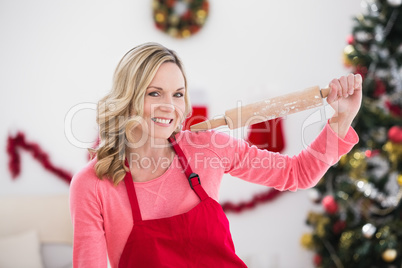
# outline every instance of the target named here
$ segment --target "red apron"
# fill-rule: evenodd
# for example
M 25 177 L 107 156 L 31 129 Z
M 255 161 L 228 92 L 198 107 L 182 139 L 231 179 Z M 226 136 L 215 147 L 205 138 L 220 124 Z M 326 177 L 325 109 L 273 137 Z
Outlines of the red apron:
M 163 267 L 217 267 L 221 268 L 230 267 L 247 267 L 244 263 L 235 253 L 234 247 L 229 228 L 229 223 L 219 203 L 209 197 L 201 185 L 198 175 L 192 172 L 181 149 L 175 141 L 170 139 L 173 146 L 189 181 L 189 189 L 192 188 L 201 200 L 199 204 L 186 213 L 166 218 L 147 220 L 142 220 L 131 174 L 127 172 L 124 180 L 130 201 L 134 225 L 127 241 L 119 262 L 119 268 L 134 267 L 144 268 Z

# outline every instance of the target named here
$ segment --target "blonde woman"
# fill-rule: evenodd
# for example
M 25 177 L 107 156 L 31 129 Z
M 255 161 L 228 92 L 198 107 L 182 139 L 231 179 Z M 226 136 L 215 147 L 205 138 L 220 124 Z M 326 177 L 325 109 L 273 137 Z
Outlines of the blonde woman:
M 101 142 L 96 151 L 96 157 L 74 176 L 71 185 L 70 198 L 71 212 L 74 228 L 74 267 L 107 267 L 107 256 L 112 267 L 247 267 L 235 252 L 227 219 L 218 202 L 218 192 L 223 174 L 227 173 L 245 180 L 281 190 L 297 190 L 314 186 L 330 166 L 334 164 L 358 142 L 358 136 L 350 126 L 360 107 L 362 94 L 361 89 L 362 81 L 361 76 L 352 74 L 332 80 L 330 84 L 331 91 L 328 99 L 336 113 L 309 147 L 296 156 L 291 157 L 251 147 L 244 141 L 216 131 L 195 132 L 181 131 L 181 125 L 191 110 L 187 82 L 182 63 L 175 52 L 155 43 L 146 43 L 131 50 L 122 58 L 115 71 L 112 91 L 99 102 L 97 119 L 99 126 Z

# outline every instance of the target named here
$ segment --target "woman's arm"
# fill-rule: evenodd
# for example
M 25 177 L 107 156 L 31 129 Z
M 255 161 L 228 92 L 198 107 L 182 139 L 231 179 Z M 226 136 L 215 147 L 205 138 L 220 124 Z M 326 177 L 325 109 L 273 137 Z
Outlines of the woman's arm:
M 341 156 L 349 152 L 358 141 L 358 137 L 355 131 L 350 127 L 343 140 L 327 123 L 324 128 L 313 142 L 298 154 L 292 157 L 282 154 L 259 149 L 255 146 L 249 146 L 246 141 L 234 139 L 235 146 L 231 147 L 226 147 L 224 152 L 223 149 L 218 153 L 225 156 L 221 159 L 230 159 L 225 172 L 250 182 L 274 188 L 278 190 L 288 190 L 295 191 L 298 189 L 304 189 L 312 187 L 319 181 L 329 168 L 339 160 Z
M 231 161 L 226 172 L 232 175 L 254 183 L 260 184 L 275 188 L 279 190 L 294 190 L 308 188 L 313 186 L 318 182 L 328 169 L 338 161 L 341 156 L 349 152 L 358 141 L 358 137 L 355 131 L 351 128 L 351 124 L 359 109 L 361 104 L 362 94 L 362 80 L 360 75 L 350 75 L 333 80 L 330 85 L 331 90 L 327 100 L 335 110 L 335 114 L 314 141 L 297 155 L 292 157 L 263 150 L 259 150 L 254 146 L 250 146 L 244 141 L 236 141 L 237 145 L 233 147 L 233 151 L 219 152 L 230 156 Z
M 74 232 L 73 259 L 73 267 L 92 267 L 107 268 L 107 253 L 101 206 L 96 193 L 96 180 L 91 178 L 91 176 L 82 171 L 73 177 L 70 187 L 70 209 Z

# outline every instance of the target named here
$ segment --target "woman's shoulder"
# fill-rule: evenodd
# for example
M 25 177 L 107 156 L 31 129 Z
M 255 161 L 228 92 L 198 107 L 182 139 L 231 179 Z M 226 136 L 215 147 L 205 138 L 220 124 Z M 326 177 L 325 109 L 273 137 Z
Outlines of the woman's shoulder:
M 99 179 L 96 175 L 95 169 L 95 165 L 97 161 L 95 157 L 87 163 L 86 164 L 83 168 L 73 175 L 71 183 L 71 187 L 73 187 L 76 185 L 91 185 L 96 184 L 99 180 Z
M 84 200 L 93 202 L 98 203 L 102 197 L 109 197 L 115 193 L 121 191 L 123 188 L 125 183 L 117 185 L 116 188 L 111 179 L 105 178 L 100 179 L 96 174 L 95 167 L 97 161 L 96 157 L 88 162 L 85 166 L 74 175 L 70 184 L 70 199 L 78 205 Z

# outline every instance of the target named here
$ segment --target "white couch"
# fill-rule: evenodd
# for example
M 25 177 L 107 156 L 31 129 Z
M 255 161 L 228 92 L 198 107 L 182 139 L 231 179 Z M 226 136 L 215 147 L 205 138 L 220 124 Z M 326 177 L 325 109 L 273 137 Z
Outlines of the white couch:
M 72 268 L 72 250 L 73 230 L 69 210 L 68 194 L 62 194 L 60 195 L 43 195 L 21 196 L 0 196 L 0 267 L 15 268 Z

